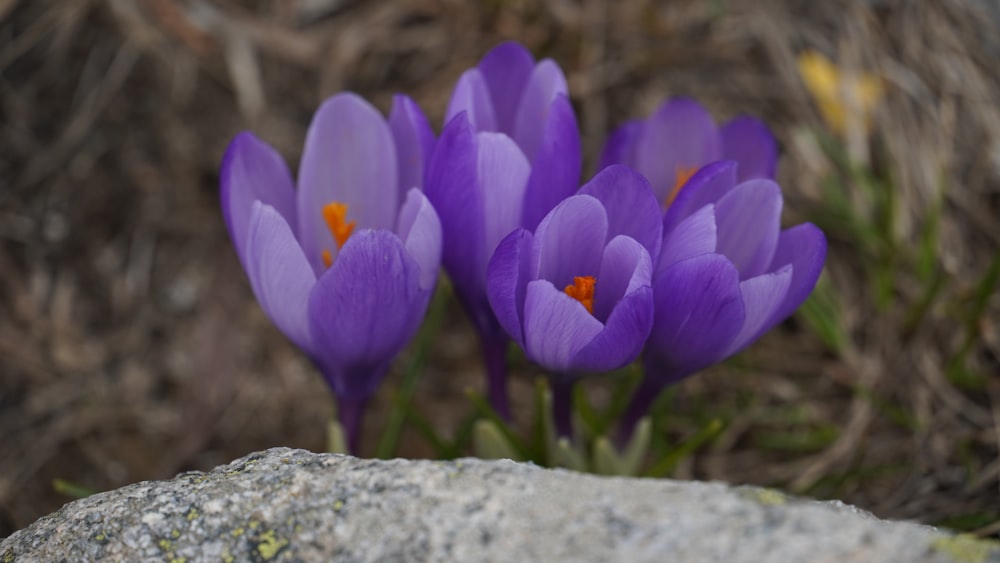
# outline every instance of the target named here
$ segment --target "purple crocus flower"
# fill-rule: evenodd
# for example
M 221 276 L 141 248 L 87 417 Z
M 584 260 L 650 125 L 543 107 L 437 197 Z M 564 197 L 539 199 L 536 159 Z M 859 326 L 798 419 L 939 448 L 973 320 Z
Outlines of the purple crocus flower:
M 508 340 L 491 310 L 486 295 L 486 264 L 500 240 L 518 226 L 532 231 L 556 204 L 576 191 L 579 184 L 581 164 L 580 138 L 575 116 L 568 97 L 565 77 L 556 63 L 547 59 L 537 63 L 525 48 L 509 41 L 496 47 L 485 56 L 477 67 L 467 70 L 458 81 L 447 110 L 446 124 L 429 165 L 425 192 L 440 214 L 444 235 L 443 263 L 453 282 L 457 296 L 470 317 L 480 337 L 488 374 L 488 395 L 495 410 L 506 419 L 510 416 L 506 387 L 507 371 L 505 358 Z
M 435 210 L 419 189 L 424 161 L 435 139 L 417 104 L 402 96 L 396 97 L 388 123 L 376 109 L 354 94 L 339 94 L 327 100 L 316 112 L 308 132 L 300 166 L 297 191 L 283 159 L 273 148 L 246 131 L 231 142 L 221 165 L 221 201 L 227 227 L 260 305 L 282 332 L 311 357 L 337 396 L 341 420 L 352 452 L 357 452 L 363 407 L 394 359 L 420 326 L 437 278 L 441 253 L 441 226 Z
M 602 153 L 600 168 L 617 163 L 629 165 L 647 177 L 658 199 L 666 205 L 670 204 L 690 177 L 704 165 L 721 160 L 732 160 L 739 164 L 739 181 L 757 178 L 774 178 L 778 154 L 775 140 L 768 127 L 755 118 L 745 116 L 734 118 L 719 129 L 707 110 L 694 100 L 682 97 L 666 101 L 648 120 L 628 122 L 614 131 L 607 141 Z
M 500 324 L 524 350 L 528 358 L 550 371 L 554 416 L 560 436 L 571 436 L 571 384 L 583 373 L 613 370 L 632 362 L 640 354 L 653 322 L 652 257 L 660 252 L 662 226 L 659 206 L 644 178 L 625 166 L 613 166 L 603 170 L 573 196 L 566 199 L 545 216 L 534 233 L 521 227 L 502 239 L 490 261 L 488 271 L 488 296 Z
M 780 187 L 769 179 L 755 179 L 739 182 L 736 162 L 724 161 L 706 165 L 692 177 L 663 216 L 664 239 L 653 277 L 655 320 L 644 354 L 645 378 L 621 421 L 621 439 L 626 439 L 662 388 L 736 353 L 792 314 L 813 290 L 822 269 L 826 252 L 826 241 L 822 231 L 808 222 L 782 231 L 780 225 L 782 198 Z

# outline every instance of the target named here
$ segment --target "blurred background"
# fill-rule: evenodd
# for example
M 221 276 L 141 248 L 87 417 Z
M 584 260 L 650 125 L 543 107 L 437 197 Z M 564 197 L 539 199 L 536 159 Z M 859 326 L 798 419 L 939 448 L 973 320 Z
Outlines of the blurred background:
M 667 96 L 692 95 L 708 107 L 720 122 L 739 114 L 758 115 L 771 125 L 783 149 L 778 178 L 785 192 L 785 224 L 812 220 L 825 229 L 831 245 L 826 272 L 815 295 L 799 313 L 740 356 L 682 383 L 662 400 L 656 432 L 688 447 L 669 469 L 672 477 L 767 485 L 821 498 L 840 498 L 884 517 L 912 519 L 994 537 L 1000 534 L 1000 257 L 1000 10 L 993 0 L 675 0 L 0 0 L 0 538 L 80 495 L 222 464 L 247 453 L 279 445 L 323 451 L 332 401 L 320 376 L 268 321 L 255 301 L 226 234 L 218 204 L 218 163 L 230 138 L 247 128 L 279 149 L 295 171 L 311 113 L 328 94 L 353 89 L 387 112 L 393 92 L 407 92 L 424 108 L 438 132 L 451 88 L 461 73 L 501 40 L 514 39 L 564 67 L 580 122 L 589 176 L 606 133 L 625 119 L 647 117 Z M 414 409 L 462 452 L 472 409 L 466 390 L 483 386 L 476 338 L 445 287 L 443 314 L 414 390 Z M 369 410 L 367 429 L 372 452 L 413 351 L 403 354 Z M 515 417 L 528 419 L 537 370 L 520 360 L 514 366 Z M 437 452 L 418 427 L 406 425 L 397 454 L 425 458 Z M 598 405 L 603 400 L 600 380 L 586 384 Z

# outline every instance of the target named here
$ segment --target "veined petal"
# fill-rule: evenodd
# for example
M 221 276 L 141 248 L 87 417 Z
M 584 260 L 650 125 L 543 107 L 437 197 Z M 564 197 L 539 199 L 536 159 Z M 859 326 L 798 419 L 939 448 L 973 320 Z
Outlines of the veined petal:
M 602 331 L 577 353 L 572 362 L 572 372 L 586 371 L 593 372 L 608 371 L 621 368 L 635 360 L 641 352 L 652 327 L 654 314 L 652 287 L 643 286 L 627 294 L 612 311 Z
M 647 177 L 659 202 L 665 201 L 677 181 L 678 175 L 719 159 L 721 152 L 721 144 L 713 118 L 701 105 L 691 99 L 677 98 L 664 103 L 660 108 L 645 124 L 636 146 L 636 164 L 638 171 Z
M 478 302 L 484 289 L 485 275 L 481 270 L 486 261 L 484 235 L 484 214 L 483 197 L 478 184 L 478 141 L 465 113 L 461 113 L 449 122 L 438 141 L 431 159 L 424 191 L 438 213 L 442 227 L 443 249 L 442 261 L 455 284 L 456 291 L 467 303 Z
M 811 223 L 805 223 L 785 230 L 780 234 L 776 251 L 769 270 L 775 270 L 785 265 L 792 265 L 793 271 L 788 292 L 783 302 L 765 327 L 765 331 L 791 315 L 805 300 L 814 288 L 822 271 L 827 251 L 827 243 L 823 232 Z
M 608 225 L 605 210 L 596 198 L 586 195 L 570 196 L 557 206 L 542 221 L 535 233 L 532 258 L 532 278 L 547 279 L 561 289 L 572 282 L 575 276 L 598 276 L 602 250 L 606 244 Z
M 389 117 L 389 124 L 395 143 L 397 157 L 398 183 L 401 198 L 412 188 L 422 188 L 424 181 L 424 171 L 434 147 L 435 137 L 427 119 L 416 103 L 410 97 L 398 94 L 393 97 L 393 105 Z
M 782 206 L 781 188 L 771 180 L 755 179 L 742 183 L 720 199 L 716 207 L 716 221 L 718 229 L 717 251 L 730 259 L 738 269 L 743 280 L 751 278 L 764 273 L 772 262 L 780 231 L 780 218 Z
M 420 267 L 420 288 L 427 290 L 432 289 L 436 283 L 441 262 L 442 246 L 442 227 L 438 216 L 430 202 L 420 190 L 413 188 L 407 194 L 405 202 L 401 208 L 398 221 L 397 232 L 406 249 Z
M 525 352 L 529 358 L 552 372 L 565 373 L 574 367 L 573 361 L 580 349 L 592 341 L 604 328 L 603 324 L 590 314 L 582 304 L 555 287 L 548 280 L 535 280 L 527 283 L 523 317 Z
M 477 174 L 484 204 L 485 249 L 484 258 L 481 268 L 485 271 L 486 263 L 501 239 L 520 226 L 524 196 L 530 172 L 530 165 L 513 140 L 505 134 L 482 132 L 477 135 L 478 141 Z
M 561 201 L 575 192 L 579 187 L 582 159 L 580 135 L 572 105 L 565 94 L 558 94 L 551 103 L 548 119 L 544 123 L 544 132 L 534 160 L 526 194 L 522 220 L 522 226 L 533 231 L 543 217 Z
M 667 236 L 676 225 L 691 214 L 701 209 L 706 205 L 717 203 L 722 197 L 736 186 L 737 166 L 735 162 L 729 161 L 721 161 L 708 164 L 699 169 L 686 183 L 666 212 L 664 218 L 664 236 Z
M 497 130 L 508 135 L 513 135 L 515 118 L 519 102 L 526 85 L 532 74 L 535 65 L 533 55 L 518 42 L 508 41 L 498 45 L 483 57 L 478 66 L 490 94 L 495 114 Z
M 257 201 L 253 203 L 248 226 L 245 267 L 254 292 L 262 308 L 281 331 L 298 346 L 310 354 L 315 353 L 310 331 L 307 307 L 310 293 L 316 282 L 314 273 L 286 221 L 275 208 Z
M 715 252 L 717 247 L 717 228 L 715 218 L 715 208 L 714 204 L 708 204 L 686 218 L 678 224 L 664 240 L 662 250 L 656 268 L 656 276 L 677 262 L 700 255 Z
M 298 199 L 299 239 L 307 257 L 317 273 L 324 270 L 322 251 L 327 250 L 336 256 L 337 246 L 321 213 L 323 206 L 334 201 L 348 204 L 347 219 L 356 222 L 356 228 L 390 229 L 395 225 L 399 198 L 396 148 L 390 129 L 382 115 L 366 101 L 354 94 L 346 93 L 330 97 L 317 111 L 309 128 L 300 166 Z
M 500 242 L 490 260 L 487 271 L 487 291 L 490 304 L 500 325 L 520 346 L 525 347 L 522 322 L 530 266 L 531 248 L 533 237 L 529 231 L 520 228 L 511 233 Z
M 760 120 L 747 116 L 742 116 L 729 121 L 720 131 L 722 146 L 722 159 L 738 162 L 738 178 L 740 182 L 755 178 L 774 178 L 777 164 L 778 154 L 777 144 L 769 128 Z
M 493 106 L 487 86 L 482 73 L 477 69 L 473 68 L 464 72 L 460 78 L 452 94 L 446 113 L 445 124 L 450 123 L 460 112 L 466 112 L 471 124 L 475 131 L 497 131 L 497 123 Z
M 634 239 L 644 246 L 651 256 L 658 256 L 662 242 L 662 216 L 661 209 L 646 179 L 631 168 L 621 165 L 614 165 L 602 170 L 579 190 L 579 194 L 592 195 L 602 203 L 608 216 L 608 236 L 625 235 Z
M 593 313 L 601 322 L 606 322 L 612 311 L 625 296 L 635 291 L 642 286 L 651 285 L 652 269 L 651 259 L 645 248 L 635 240 L 625 235 L 618 235 L 610 241 L 604 250 L 595 288 Z
M 639 120 L 631 120 L 619 126 L 608 138 L 601 153 L 598 170 L 602 169 L 614 164 L 624 164 L 632 167 L 636 166 L 635 146 L 640 136 L 644 123 Z
M 741 350 L 761 336 L 770 327 L 769 322 L 784 301 L 787 295 L 792 277 L 793 266 L 789 265 L 776 271 L 745 280 L 740 282 L 740 291 L 745 311 L 745 321 L 740 331 L 730 344 L 726 352 L 722 357 L 727 357 Z
M 557 64 L 549 58 L 538 63 L 533 70 L 520 98 L 514 123 L 513 138 L 522 149 L 529 161 L 534 161 L 542 145 L 553 102 L 559 95 L 568 95 L 568 89 L 565 77 Z
M 309 298 L 309 321 L 319 364 L 339 397 L 351 399 L 365 398 L 373 392 L 389 364 L 415 333 L 426 310 L 430 292 L 420 287 L 421 269 L 394 233 L 384 230 L 365 230 L 353 235 L 344 246 L 337 261 L 319 278 Z
M 722 359 L 728 347 L 744 325 L 745 313 L 740 291 L 738 270 L 723 256 L 718 254 L 705 254 L 675 263 L 653 282 L 655 318 L 645 352 L 647 363 L 658 368 L 648 373 L 647 377 L 656 378 L 660 385 L 666 385 Z
M 253 203 L 259 201 L 272 207 L 290 225 L 295 225 L 295 194 L 291 175 L 282 157 L 272 148 L 249 132 L 244 132 L 237 135 L 231 142 L 224 155 L 220 171 L 221 190 L 220 195 L 222 209 L 226 225 L 241 261 L 246 268 L 245 252 L 248 230 Z

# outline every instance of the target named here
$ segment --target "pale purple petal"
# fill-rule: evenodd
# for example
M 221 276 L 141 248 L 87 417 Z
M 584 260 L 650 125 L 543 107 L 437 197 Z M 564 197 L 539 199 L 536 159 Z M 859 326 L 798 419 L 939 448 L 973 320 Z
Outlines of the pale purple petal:
M 738 269 L 743 281 L 766 272 L 773 258 L 780 231 L 780 218 L 782 206 L 781 188 L 771 180 L 755 179 L 742 183 L 719 200 L 715 211 L 718 230 L 717 251 L 730 259 Z
M 561 289 L 572 283 L 575 276 L 598 276 L 602 252 L 607 240 L 607 218 L 603 207 L 597 199 L 586 195 L 579 195 L 568 198 L 558 205 L 542 222 L 535 233 L 533 249 L 532 264 L 537 273 L 531 277 L 547 279 Z
M 739 181 L 756 178 L 774 179 L 778 156 L 778 149 L 776 141 L 769 128 L 760 120 L 747 116 L 742 116 L 729 121 L 720 131 L 722 146 L 722 159 L 738 162 Z
M 635 291 L 638 287 L 651 284 L 652 266 L 650 256 L 643 246 L 630 237 L 619 235 L 612 239 L 604 249 L 599 272 L 596 278 L 593 313 L 598 320 L 606 322 L 612 311 L 624 296 Z
M 604 169 L 580 189 L 578 193 L 595 196 L 603 205 L 607 213 L 609 238 L 620 234 L 631 237 L 644 246 L 651 256 L 658 256 L 662 242 L 662 215 L 660 207 L 646 179 L 632 169 L 622 165 L 616 165 Z
M 636 167 L 650 182 L 659 202 L 665 201 L 676 183 L 679 175 L 719 159 L 721 152 L 721 142 L 712 116 L 698 103 L 690 99 L 678 98 L 664 103 L 657 112 L 646 121 L 636 145 Z
M 522 327 L 522 317 L 530 267 L 531 247 L 533 239 L 532 234 L 524 229 L 517 229 L 500 242 L 489 262 L 487 277 L 487 291 L 490 304 L 500 325 L 514 341 L 524 348 L 525 344 Z
M 722 197 L 736 186 L 737 170 L 736 163 L 729 161 L 722 161 L 709 164 L 703 167 L 691 177 L 681 190 L 674 201 L 665 213 L 663 231 L 665 237 L 681 221 L 693 213 L 701 209 L 706 205 L 717 203 Z
M 482 195 L 478 187 L 478 152 L 476 136 L 464 112 L 451 120 L 444 130 L 435 148 L 429 167 L 424 192 L 436 210 L 442 226 L 443 249 L 442 262 L 454 282 L 456 290 L 467 303 L 478 302 L 480 295 L 484 290 L 485 274 L 480 269 L 486 259 L 483 255 L 485 245 L 483 228 L 484 220 Z
M 618 369 L 632 362 L 638 357 L 649 334 L 653 323 L 653 290 L 648 286 L 642 286 L 625 296 L 613 310 L 603 330 L 575 355 L 572 364 L 572 372 L 598 372 Z
M 441 262 L 442 246 L 442 228 L 438 216 L 430 202 L 420 190 L 413 188 L 407 193 L 405 202 L 401 208 L 396 231 L 406 249 L 420 267 L 420 288 L 428 290 L 432 289 L 436 283 Z
M 339 397 L 349 399 L 361 399 L 372 393 L 391 362 L 417 330 L 425 312 L 430 292 L 420 288 L 421 268 L 407 251 L 398 237 L 387 230 L 366 230 L 353 235 L 344 246 L 337 261 L 319 278 L 309 298 L 309 321 L 317 355 L 317 361 Z
M 788 293 L 768 324 L 767 329 L 788 317 L 801 305 L 812 291 L 822 271 L 827 249 L 826 238 L 820 229 L 809 222 L 785 230 L 780 235 L 776 251 L 769 270 L 776 270 L 785 265 L 793 265 L 793 272 Z
M 334 201 L 348 204 L 347 220 L 356 222 L 355 230 L 367 228 L 390 229 L 395 225 L 399 198 L 396 150 L 389 127 L 382 115 L 366 101 L 354 94 L 346 93 L 330 97 L 316 112 L 307 135 L 299 172 L 298 213 L 298 237 L 316 273 L 323 272 L 322 251 L 326 250 L 336 257 L 337 246 L 322 216 L 322 207 Z
M 416 103 L 410 97 L 396 94 L 393 99 L 393 105 L 389 117 L 389 125 L 395 142 L 398 172 L 398 184 L 401 199 L 411 188 L 422 188 L 424 181 L 424 171 L 434 147 L 435 137 L 427 119 Z
M 524 197 L 531 166 L 511 138 L 501 133 L 492 133 L 482 132 L 477 135 L 478 143 L 477 174 L 484 204 L 485 251 L 481 268 L 485 272 L 486 262 L 501 239 L 520 226 Z
M 635 147 L 644 125 L 644 121 L 632 120 L 621 125 L 610 135 L 605 144 L 600 157 L 598 170 L 602 169 L 614 164 L 624 164 L 635 168 Z
M 307 308 L 310 292 L 317 281 L 313 271 L 286 221 L 276 209 L 258 201 L 253 203 L 248 228 L 246 243 L 246 270 L 256 297 L 262 308 L 281 331 L 300 348 L 311 354 L 314 348 L 309 326 Z
M 469 120 L 476 131 L 497 131 L 497 123 L 491 98 L 485 81 L 479 69 L 472 68 L 464 72 L 456 85 L 446 111 L 445 123 L 447 124 L 461 112 L 466 112 Z
M 516 111 L 523 92 L 532 74 L 535 65 L 533 57 L 530 52 L 517 42 L 507 41 L 495 47 L 483 57 L 478 66 L 491 97 L 498 131 L 509 135 L 513 134 Z
M 544 134 L 537 155 L 532 163 L 532 170 L 525 196 L 525 203 L 522 220 L 522 226 L 533 231 L 543 217 L 561 201 L 575 192 L 579 187 L 582 159 L 580 135 L 572 105 L 566 95 L 560 94 L 552 102 L 548 119 L 544 126 Z
M 788 292 L 794 268 L 790 265 L 782 268 L 775 272 L 765 274 L 749 279 L 740 282 L 740 291 L 745 311 L 745 321 L 740 331 L 730 344 L 723 357 L 729 356 L 739 351 L 761 336 L 765 330 L 769 328 L 769 323 L 778 309 L 783 303 Z
M 291 225 L 295 225 L 295 195 L 291 175 L 282 157 L 272 148 L 249 132 L 244 132 L 237 135 L 231 142 L 224 155 L 220 171 L 221 205 L 225 222 L 238 254 L 245 267 L 245 249 L 251 212 L 254 202 L 258 201 L 271 206 Z
M 567 95 L 568 89 L 565 77 L 557 64 L 548 58 L 536 64 L 521 96 L 516 113 L 513 131 L 513 138 L 522 149 L 529 161 L 534 161 L 542 147 L 548 121 L 551 113 L 553 101 L 560 95 Z
M 573 361 L 580 349 L 593 340 L 604 328 L 603 324 L 590 314 L 582 304 L 555 287 L 548 280 L 534 280 L 527 284 L 523 317 L 525 352 L 528 357 L 548 370 L 557 373 L 565 373 L 574 367 Z
M 662 385 L 666 385 L 722 359 L 727 348 L 739 332 L 744 323 L 745 313 L 740 291 L 738 270 L 724 257 L 717 254 L 706 254 L 675 263 L 653 282 L 655 316 L 653 328 L 646 346 L 646 363 L 657 368 L 647 372 L 647 376 Z
M 717 228 L 715 220 L 715 206 L 709 203 L 701 209 L 685 218 L 668 236 L 664 237 L 663 247 L 656 268 L 656 276 L 674 264 L 683 260 L 704 254 L 715 252 L 717 247 Z

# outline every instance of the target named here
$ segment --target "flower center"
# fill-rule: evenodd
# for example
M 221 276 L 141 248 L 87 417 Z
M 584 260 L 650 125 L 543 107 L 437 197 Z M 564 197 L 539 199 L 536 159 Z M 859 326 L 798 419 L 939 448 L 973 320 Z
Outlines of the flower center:
M 665 202 L 664 206 L 669 207 L 674 201 L 682 189 L 688 181 L 697 171 L 699 167 L 687 167 L 678 165 L 676 168 L 675 173 L 675 182 Z
M 592 276 L 575 276 L 572 284 L 566 286 L 564 290 L 567 295 L 580 302 L 586 308 L 589 313 L 593 314 L 593 309 L 594 293 L 596 282 L 596 278 Z
M 355 226 L 355 221 L 346 221 L 346 217 L 348 205 L 341 202 L 334 201 L 323 206 L 321 210 L 324 219 L 337 245 L 338 249 L 342 248 L 352 233 Z M 326 267 L 332 266 L 332 253 L 325 248 L 322 252 L 322 259 Z

